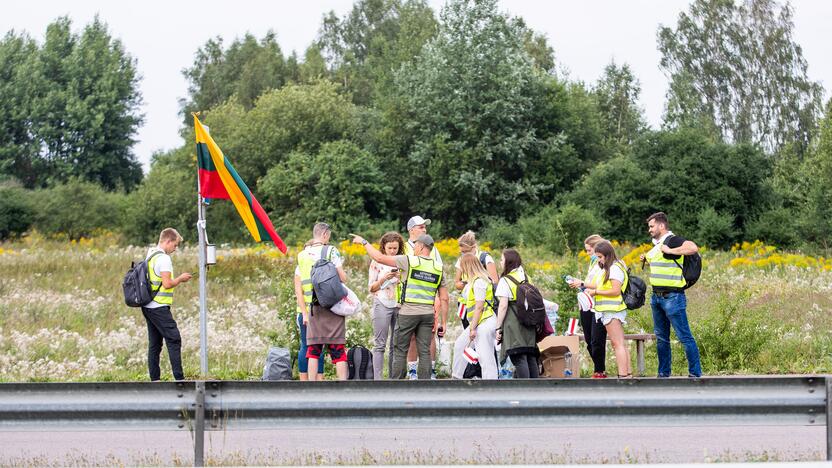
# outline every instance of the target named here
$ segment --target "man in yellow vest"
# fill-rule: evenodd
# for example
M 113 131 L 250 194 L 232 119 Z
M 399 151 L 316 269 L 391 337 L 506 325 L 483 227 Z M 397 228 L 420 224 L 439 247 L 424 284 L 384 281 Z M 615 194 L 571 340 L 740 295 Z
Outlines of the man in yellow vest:
M 658 211 L 647 218 L 648 228 L 654 247 L 640 258 L 642 262 L 648 262 L 650 266 L 650 282 L 653 291 L 651 302 L 655 333 L 657 341 L 658 369 L 658 377 L 669 377 L 671 373 L 671 363 L 670 328 L 672 327 L 684 349 L 688 363 L 690 377 L 698 377 L 702 375 L 699 350 L 690 330 L 686 310 L 685 281 L 682 267 L 685 255 L 691 255 L 698 252 L 698 246 L 693 242 L 673 234 L 670 230 L 667 215 Z
M 442 264 L 438 263 L 431 255 L 434 244 L 433 238 L 425 233 L 416 238 L 412 246 L 413 254 L 390 256 L 385 255 L 360 236 L 354 236 L 353 242 L 364 246 L 369 256 L 378 263 L 398 268 L 402 273 L 403 286 L 401 296 L 402 305 L 395 329 L 392 379 L 405 379 L 405 360 L 411 337 L 415 334 L 419 361 L 417 375 L 419 379 L 429 379 L 431 375 L 430 344 L 433 340 L 435 324 L 440 322 L 436 318 L 437 313 L 442 316 L 442 324 L 446 323 L 447 318 L 449 298 L 447 289 L 443 282 Z M 438 302 L 438 308 L 433 307 Z
M 175 380 L 184 380 L 181 359 L 181 334 L 170 310 L 173 300 L 174 288 L 180 284 L 189 281 L 193 275 L 187 273 L 183 273 L 174 278 L 171 255 L 183 240 L 180 234 L 174 228 L 166 228 L 160 234 L 157 246 L 149 250 L 147 255 L 148 269 L 152 291 L 156 293 L 153 301 L 141 308 L 147 323 L 149 343 L 148 352 L 148 369 L 151 382 L 160 380 L 160 357 L 163 341 L 167 348 L 173 375 Z
M 407 241 L 404 245 L 404 255 L 413 255 L 415 242 L 419 236 L 427 234 L 427 227 L 432 221 L 419 215 L 415 215 L 410 218 L 406 225 L 409 237 Z M 413 380 L 417 378 L 417 348 L 414 336 L 410 343 L 407 356 L 408 374 L 410 379 Z M 436 341 L 431 339 L 430 349 L 431 365 L 431 378 L 436 379 L 435 369 Z M 434 328 L 438 337 L 442 338 L 446 329 L 446 321 L 434 324 Z M 439 265 L 443 264 L 441 256 L 435 245 L 431 250 L 430 255 Z M 439 314 L 438 302 L 435 306 L 435 313 L 438 318 Z

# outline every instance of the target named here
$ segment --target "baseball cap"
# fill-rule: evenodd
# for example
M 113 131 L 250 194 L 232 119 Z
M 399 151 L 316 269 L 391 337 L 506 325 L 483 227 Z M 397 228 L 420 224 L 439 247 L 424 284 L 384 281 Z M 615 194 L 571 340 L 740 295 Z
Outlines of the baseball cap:
M 421 234 L 415 241 L 415 242 L 419 242 L 425 245 L 429 248 L 432 248 L 434 244 L 434 240 L 433 239 L 430 235 L 426 234 Z
M 411 230 L 415 226 L 424 224 L 425 225 L 430 225 L 431 221 L 430 219 L 426 219 L 418 215 L 417 215 L 410 218 L 407 223 L 407 231 Z

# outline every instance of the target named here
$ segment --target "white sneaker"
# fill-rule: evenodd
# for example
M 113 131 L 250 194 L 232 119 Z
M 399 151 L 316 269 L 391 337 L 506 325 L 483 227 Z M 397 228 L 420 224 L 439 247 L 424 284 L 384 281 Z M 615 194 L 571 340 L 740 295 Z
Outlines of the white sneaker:
M 410 381 L 411 380 L 417 380 L 418 378 L 416 369 L 410 369 L 408 372 Z

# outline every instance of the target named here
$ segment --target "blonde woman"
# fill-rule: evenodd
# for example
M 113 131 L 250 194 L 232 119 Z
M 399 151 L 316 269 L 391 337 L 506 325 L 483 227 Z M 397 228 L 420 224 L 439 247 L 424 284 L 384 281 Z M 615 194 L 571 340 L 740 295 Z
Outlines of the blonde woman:
M 471 254 L 466 254 L 460 257 L 459 268 L 465 278 L 469 279 L 460 298 L 465 306 L 465 313 L 469 324 L 456 340 L 454 350 L 453 378 L 462 378 L 467 363 L 463 357 L 464 348 L 470 343 L 479 356 L 483 379 L 498 379 L 498 370 L 495 347 L 496 331 L 496 319 L 494 307 L 494 288 L 487 272 L 480 262 L 479 258 Z
M 594 311 L 580 309 L 580 321 L 588 351 L 593 361 L 594 371 L 592 378 L 606 378 L 605 366 L 607 333 L 603 324 L 596 320 Z M 572 287 L 578 289 L 583 287 L 587 284 L 593 282 L 595 277 L 598 273 L 598 265 L 597 256 L 595 253 L 595 246 L 604 239 L 599 235 L 594 234 L 586 238 L 584 242 L 585 251 L 590 257 L 590 261 L 588 271 L 584 280 L 574 279 L 568 284 Z
M 499 279 L 495 262 L 492 256 L 487 252 L 482 252 L 479 250 L 477 240 L 474 232 L 469 230 L 457 239 L 461 255 L 455 265 L 455 278 L 454 283 L 457 290 L 461 291 L 464 287 L 467 280 L 460 269 L 461 258 L 466 254 L 470 254 L 476 257 L 480 262 L 486 271 L 491 282 L 496 285 Z
M 595 316 L 605 327 L 614 348 L 619 378 L 626 378 L 631 377 L 630 356 L 625 342 L 623 326 L 626 322 L 627 309 L 623 299 L 622 292 L 626 288 L 627 280 L 626 267 L 622 261 L 617 258 L 614 248 L 607 240 L 597 243 L 594 250 L 598 258 L 598 270 L 593 282 L 586 284 L 586 292 L 594 297 L 595 309 Z

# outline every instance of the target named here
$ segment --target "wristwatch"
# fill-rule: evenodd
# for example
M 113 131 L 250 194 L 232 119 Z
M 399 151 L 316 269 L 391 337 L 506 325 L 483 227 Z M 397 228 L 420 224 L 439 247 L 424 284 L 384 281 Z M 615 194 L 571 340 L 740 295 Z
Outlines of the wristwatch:
M 363 239 L 363 241 L 361 245 L 364 246 L 366 246 L 368 243 L 369 242 L 365 239 Z

